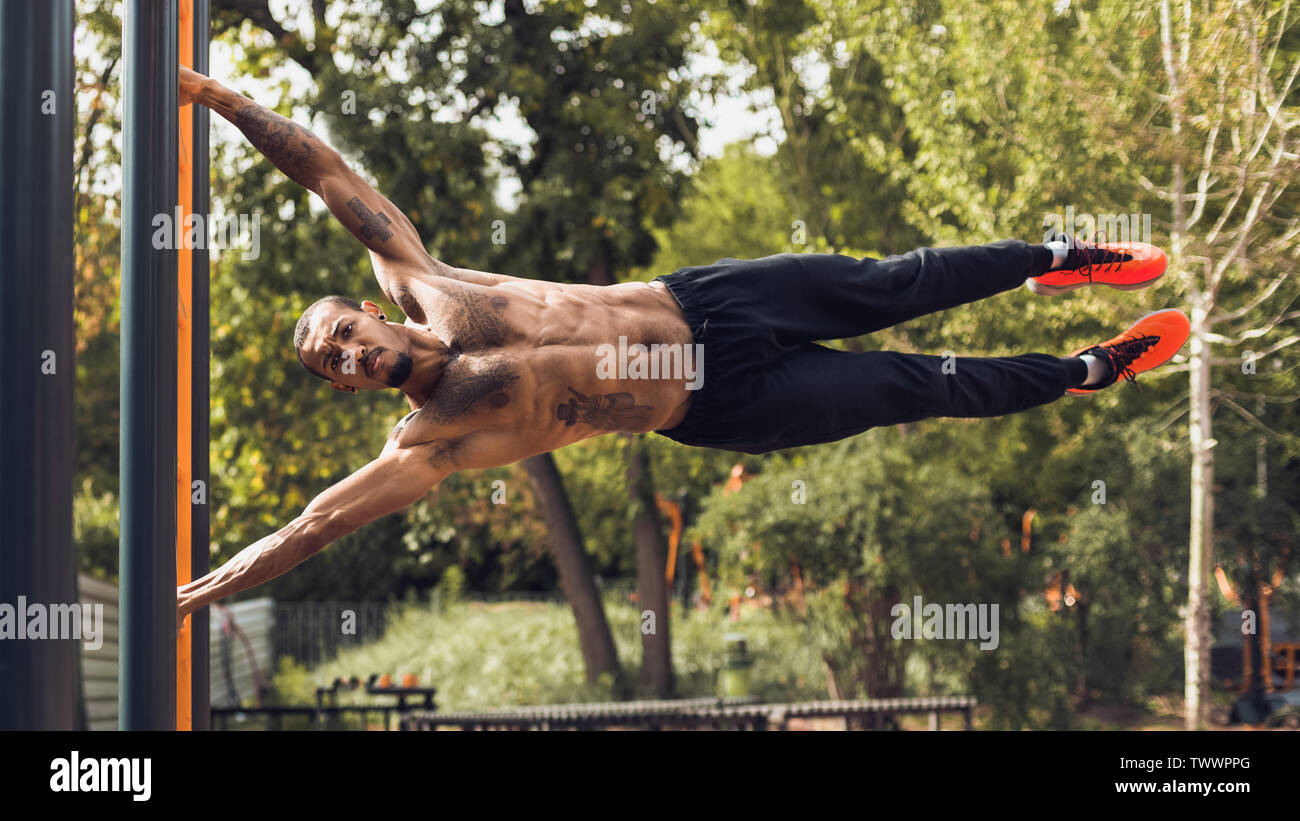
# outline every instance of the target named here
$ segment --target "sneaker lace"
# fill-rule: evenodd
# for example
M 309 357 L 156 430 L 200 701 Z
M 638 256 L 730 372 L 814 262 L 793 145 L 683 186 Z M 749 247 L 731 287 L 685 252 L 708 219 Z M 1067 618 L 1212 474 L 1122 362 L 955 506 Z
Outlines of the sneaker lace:
M 1160 337 L 1153 335 L 1143 335 L 1126 339 L 1104 348 L 1108 355 L 1117 375 L 1136 385 L 1136 374 L 1131 367 L 1132 363 L 1160 341 Z
M 1094 269 L 1100 274 L 1112 268 L 1116 269 L 1124 262 L 1128 261 L 1132 258 L 1129 254 L 1112 250 L 1100 246 L 1106 242 L 1105 233 L 1097 235 L 1098 243 L 1086 243 L 1076 239 L 1073 244 L 1076 251 L 1078 263 L 1075 271 L 1092 282 Z

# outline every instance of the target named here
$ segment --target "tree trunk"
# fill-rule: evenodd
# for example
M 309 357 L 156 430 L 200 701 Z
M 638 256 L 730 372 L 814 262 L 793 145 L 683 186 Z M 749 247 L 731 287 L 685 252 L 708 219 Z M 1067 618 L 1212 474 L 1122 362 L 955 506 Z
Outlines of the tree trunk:
M 1208 590 L 1209 570 L 1213 559 L 1213 446 L 1210 400 L 1210 346 L 1205 338 L 1207 309 L 1199 302 L 1191 307 L 1190 406 L 1191 488 L 1188 579 L 1189 586 L 1188 605 L 1185 620 L 1185 728 L 1191 730 L 1203 728 L 1208 718 L 1210 635 Z
M 628 457 L 627 478 L 629 499 L 635 511 L 634 526 L 638 574 L 638 601 L 642 611 L 642 682 L 656 698 L 672 698 L 674 688 L 674 678 L 671 660 L 668 600 L 668 591 L 665 577 L 666 547 L 663 531 L 658 518 L 644 435 L 628 437 Z
M 1255 504 L 1252 527 L 1254 533 L 1252 553 L 1250 559 L 1247 587 L 1251 597 L 1248 607 L 1256 614 L 1255 630 L 1243 639 L 1248 643 L 1251 659 L 1251 677 L 1246 683 L 1246 691 L 1253 695 L 1262 692 L 1272 692 L 1272 671 L 1268 661 L 1269 645 L 1266 610 L 1268 592 L 1264 590 L 1265 569 L 1262 562 L 1264 550 L 1264 515 L 1267 496 L 1267 445 L 1263 432 L 1256 432 L 1256 473 Z M 1262 420 L 1266 409 L 1264 401 L 1262 397 L 1256 400 L 1255 415 Z
M 617 689 L 623 688 L 622 673 L 603 605 L 594 581 L 590 563 L 574 513 L 553 457 L 549 453 L 528 458 L 522 462 L 547 524 L 548 546 L 559 575 L 561 586 L 574 613 L 588 683 L 594 683 L 603 672 L 613 674 Z
M 901 601 L 898 589 L 892 585 L 884 587 L 860 584 L 851 580 L 846 584 L 845 603 L 852 615 L 850 641 L 861 671 L 858 683 L 866 698 L 894 698 L 902 695 L 904 680 L 904 648 L 891 636 L 892 608 Z
M 610 262 L 610 256 L 603 240 L 597 238 L 594 244 L 591 258 L 588 263 L 587 272 L 589 284 L 599 286 L 608 286 L 616 283 Z
M 1185 728 L 1191 730 L 1200 729 L 1208 718 L 1209 644 L 1208 571 L 1212 558 L 1213 486 L 1212 434 L 1210 412 L 1210 350 L 1208 317 L 1214 301 L 1213 285 L 1207 281 L 1203 292 L 1194 275 L 1187 276 L 1191 303 L 1191 321 L 1189 381 L 1189 433 L 1192 463 L 1190 481 L 1191 489 L 1188 578 L 1188 605 L 1185 617 Z M 1185 117 L 1181 75 L 1187 50 L 1176 51 L 1174 24 L 1169 0 L 1160 0 L 1161 53 L 1166 75 L 1170 114 L 1170 132 L 1175 159 L 1171 166 L 1172 225 L 1169 267 L 1181 272 L 1185 261 L 1183 246 L 1188 233 L 1184 164 L 1178 153 L 1182 147 L 1182 129 Z M 1187 37 L 1191 20 L 1183 19 L 1181 37 Z

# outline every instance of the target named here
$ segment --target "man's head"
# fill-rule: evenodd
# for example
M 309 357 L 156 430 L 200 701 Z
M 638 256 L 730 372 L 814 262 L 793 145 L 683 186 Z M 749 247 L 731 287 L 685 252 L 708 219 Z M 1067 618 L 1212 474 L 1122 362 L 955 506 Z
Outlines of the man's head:
M 329 296 L 316 301 L 303 312 L 295 330 L 294 345 L 300 361 L 309 372 L 328 380 L 336 390 L 351 392 L 399 387 L 409 379 L 413 365 L 409 341 L 402 326 L 388 322 L 378 306 L 368 300 L 360 303 L 342 296 Z

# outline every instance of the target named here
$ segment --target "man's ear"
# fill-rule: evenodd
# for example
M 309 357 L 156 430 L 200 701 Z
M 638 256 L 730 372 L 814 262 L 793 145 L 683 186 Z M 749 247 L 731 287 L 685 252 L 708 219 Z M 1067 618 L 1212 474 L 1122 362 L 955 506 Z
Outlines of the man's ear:
M 386 321 L 386 318 L 379 306 L 372 302 L 367 300 L 366 300 L 361 303 L 363 309 L 367 312 L 375 316 L 382 321 Z
M 356 387 L 348 386 L 338 382 L 331 382 L 331 387 L 337 391 L 346 392 L 357 394 L 358 390 Z

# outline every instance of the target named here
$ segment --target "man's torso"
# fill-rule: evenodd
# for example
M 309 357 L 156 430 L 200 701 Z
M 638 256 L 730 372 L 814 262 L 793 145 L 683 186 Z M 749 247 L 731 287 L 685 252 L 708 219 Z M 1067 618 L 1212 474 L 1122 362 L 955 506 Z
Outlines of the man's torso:
M 657 378 L 633 378 L 627 369 L 600 368 L 612 349 L 622 351 L 634 345 L 676 345 L 684 352 L 692 343 L 692 334 L 678 304 L 662 283 L 626 283 L 609 286 L 571 285 L 490 274 L 439 265 L 439 276 L 404 277 L 401 284 L 388 288 L 390 298 L 407 314 L 406 326 L 432 332 L 452 349 L 452 359 L 422 406 L 397 425 L 390 439 L 389 447 L 431 446 L 431 458 L 448 461 L 455 469 L 499 466 L 612 431 L 640 432 L 675 427 L 687 413 L 691 393 L 686 375 L 659 374 Z

